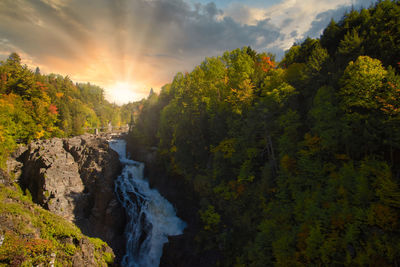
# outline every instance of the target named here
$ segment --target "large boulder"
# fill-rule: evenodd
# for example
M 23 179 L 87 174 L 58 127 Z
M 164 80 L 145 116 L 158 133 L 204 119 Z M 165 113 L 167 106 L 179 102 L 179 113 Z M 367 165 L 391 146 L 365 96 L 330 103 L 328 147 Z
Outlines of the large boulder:
M 31 142 L 22 153 L 15 153 L 13 158 L 8 161 L 9 170 L 19 181 L 23 190 L 29 190 L 34 201 L 50 211 L 57 214 L 74 223 L 87 235 L 101 238 L 113 248 L 118 260 L 124 253 L 125 240 L 124 242 L 125 211 L 116 198 L 114 190 L 114 181 L 120 173 L 122 167 L 117 153 L 110 148 L 105 138 L 93 135 L 85 135 L 66 139 L 56 138 Z

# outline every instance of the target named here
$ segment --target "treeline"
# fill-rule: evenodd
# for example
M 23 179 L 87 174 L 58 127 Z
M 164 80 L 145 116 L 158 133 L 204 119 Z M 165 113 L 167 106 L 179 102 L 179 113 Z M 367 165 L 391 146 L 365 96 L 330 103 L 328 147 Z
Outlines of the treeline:
M 13 151 L 18 143 L 26 143 L 36 139 L 55 137 L 65 137 L 82 134 L 86 131 L 94 132 L 93 128 L 107 127 L 110 122 L 114 126 L 124 125 L 130 122 L 131 116 L 139 110 L 140 102 L 127 104 L 121 107 L 108 102 L 105 98 L 103 89 L 90 83 L 84 84 L 75 84 L 69 78 L 54 74 L 42 75 L 37 67 L 35 73 L 25 65 L 21 64 L 21 59 L 18 54 L 12 53 L 7 60 L 0 62 L 0 167 L 4 167 L 5 160 L 9 153 Z
M 208 58 L 190 73 L 178 73 L 171 84 L 166 85 L 158 95 L 152 95 L 145 104 L 130 137 L 132 143 L 158 147 L 158 157 L 171 178 L 184 180 L 189 190 L 180 194 L 195 192 L 194 203 L 190 203 L 195 211 L 196 220 L 201 226 L 195 237 L 199 255 L 210 252 L 215 256 L 213 264 L 219 266 L 325 266 L 330 265 L 367 266 L 397 266 L 400 262 L 400 49 L 400 2 L 381 1 L 371 8 L 347 13 L 339 23 L 332 21 L 319 39 L 307 39 L 289 50 L 281 62 L 276 62 L 272 55 L 256 52 L 248 47 L 227 52 L 219 57 Z

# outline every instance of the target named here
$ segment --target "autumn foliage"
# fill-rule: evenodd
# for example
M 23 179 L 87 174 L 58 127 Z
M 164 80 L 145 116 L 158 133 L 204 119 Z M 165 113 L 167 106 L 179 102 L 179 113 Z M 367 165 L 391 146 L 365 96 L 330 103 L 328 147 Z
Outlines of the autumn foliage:
M 400 12 L 400 2 L 385 0 L 368 9 L 349 11 L 339 23 L 332 20 L 319 39 L 308 38 L 290 48 L 280 62 L 275 63 L 273 55 L 258 53 L 249 47 L 229 51 L 218 57 L 208 58 L 190 73 L 176 75 L 173 81 L 162 90 L 157 101 L 149 99 L 140 112 L 137 126 L 130 134 L 130 141 L 134 146 L 157 147 L 158 162 L 166 182 L 172 181 L 171 191 L 178 187 L 176 204 L 184 219 L 192 223 L 192 231 L 185 240 L 196 252 L 186 256 L 197 264 L 206 258 L 211 260 L 199 266 L 397 266 L 400 262 L 400 78 L 398 66 L 400 52 L 398 19 Z

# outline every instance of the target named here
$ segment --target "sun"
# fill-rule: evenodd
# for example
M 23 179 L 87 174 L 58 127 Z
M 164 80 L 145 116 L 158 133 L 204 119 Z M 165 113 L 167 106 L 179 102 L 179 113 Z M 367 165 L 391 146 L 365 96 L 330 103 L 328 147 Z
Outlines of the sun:
M 141 100 L 143 97 L 141 93 L 139 93 L 139 89 L 137 85 L 131 82 L 123 81 L 119 81 L 106 89 L 109 101 L 120 105 L 123 104 L 130 102 L 137 101 Z

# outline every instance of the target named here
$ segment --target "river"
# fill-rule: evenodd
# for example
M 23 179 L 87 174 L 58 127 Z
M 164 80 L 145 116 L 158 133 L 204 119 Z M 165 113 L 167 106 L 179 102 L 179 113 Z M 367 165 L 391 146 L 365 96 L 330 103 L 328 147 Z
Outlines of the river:
M 115 190 L 117 197 L 125 209 L 128 218 L 125 233 L 127 242 L 126 247 L 126 253 L 122 260 L 122 266 L 129 267 L 150 267 L 159 266 L 161 256 L 162 256 L 163 245 L 168 242 L 168 236 L 173 236 L 182 234 L 186 224 L 176 216 L 175 208 L 164 198 L 159 193 L 156 189 L 151 189 L 148 182 L 144 177 L 144 163 L 138 162 L 127 158 L 126 153 L 126 141 L 117 139 L 119 140 L 110 140 L 110 147 L 118 153 L 123 167 L 122 173 L 115 182 Z

